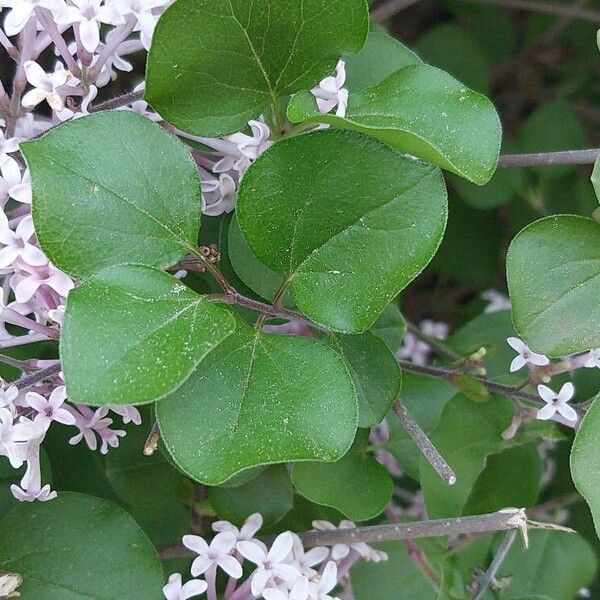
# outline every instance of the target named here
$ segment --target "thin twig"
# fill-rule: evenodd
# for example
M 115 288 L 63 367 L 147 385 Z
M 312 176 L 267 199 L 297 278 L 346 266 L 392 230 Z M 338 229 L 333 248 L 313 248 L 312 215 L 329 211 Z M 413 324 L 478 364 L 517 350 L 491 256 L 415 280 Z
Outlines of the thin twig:
M 143 91 L 133 91 L 128 93 L 115 97 L 100 103 L 91 105 L 89 109 L 90 113 L 96 112 L 104 110 L 109 110 L 119 108 L 140 100 L 143 98 Z
M 541 153 L 515 154 L 502 155 L 499 159 L 498 166 L 503 168 L 510 167 L 525 167 L 544 166 L 567 165 L 581 165 L 594 164 L 598 156 L 600 149 L 596 148 L 591 149 L 573 150 Z
M 507 532 L 493 560 L 488 569 L 478 582 L 479 583 L 478 590 L 474 596 L 473 600 L 482 600 L 491 584 L 492 584 L 499 569 L 507 555 L 512 545 L 516 538 L 517 530 L 514 529 Z
M 411 415 L 399 398 L 394 405 L 394 409 L 407 433 L 433 468 L 445 482 L 448 485 L 453 485 L 458 481 L 454 472 L 425 433 Z
M 19 391 L 23 391 L 44 380 L 56 376 L 61 370 L 61 365 L 60 362 L 35 372 L 12 383 Z
M 406 321 L 406 326 L 408 331 L 418 338 L 426 343 L 430 347 L 433 352 L 439 356 L 444 356 L 454 362 L 460 361 L 464 360 L 462 356 L 444 344 L 438 339 L 423 333 L 417 325 L 407 320 Z
M 531 0 L 464 0 L 462 1 L 472 2 L 505 8 L 563 16 L 593 22 L 600 22 L 600 12 L 593 10 L 567 4 L 562 4 Z

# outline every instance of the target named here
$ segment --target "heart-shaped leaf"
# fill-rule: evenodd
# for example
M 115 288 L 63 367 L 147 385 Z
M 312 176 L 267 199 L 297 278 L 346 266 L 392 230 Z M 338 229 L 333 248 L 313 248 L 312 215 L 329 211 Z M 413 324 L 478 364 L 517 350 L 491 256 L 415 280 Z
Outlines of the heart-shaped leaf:
M 368 30 L 368 9 L 365 0 L 191 0 L 178 0 L 169 7 L 161 17 L 155 30 L 151 49 L 148 57 L 146 99 L 165 119 L 183 130 L 199 135 L 214 136 L 230 133 L 244 128 L 249 120 L 262 114 L 269 104 L 278 105 L 280 98 L 301 89 L 315 86 L 321 78 L 333 71 L 340 56 L 359 51 L 364 44 Z
M 288 107 L 288 116 L 292 122 L 307 122 L 328 123 L 339 128 L 356 130 L 377 138 L 396 148 L 457 174 L 479 185 L 487 183 L 495 171 L 499 153 L 502 132 L 499 117 L 492 103 L 483 95 L 470 89 L 443 71 L 427 65 L 413 65 L 401 69 L 377 85 L 350 95 L 345 117 L 320 113 L 311 92 L 303 92 L 296 95 Z
M 442 238 L 447 216 L 447 201 L 445 187 L 439 170 L 402 157 L 399 153 L 377 141 L 355 132 L 326 130 L 290 138 L 277 143 L 260 157 L 247 172 L 240 187 L 237 208 L 237 217 L 242 234 L 252 250 L 265 264 L 285 278 L 291 289 L 297 306 L 315 321 L 339 332 L 361 332 L 367 330 L 390 302 L 431 260 Z
M 573 215 L 557 215 L 538 220 L 525 228 L 512 240 L 507 257 L 507 275 L 515 329 L 535 351 L 552 356 L 562 356 L 600 347 L 600 305 L 597 300 L 600 295 L 600 224 L 591 219 Z
M 384 340 L 371 333 L 352 336 L 337 335 L 332 333 L 328 337 L 328 342 L 340 355 L 344 360 L 354 383 L 358 398 L 359 414 L 359 427 L 371 427 L 381 422 L 398 396 L 401 384 L 401 372 L 395 357 L 389 350 Z
M 164 443 L 176 464 L 189 476 L 207 485 L 219 485 L 236 473 L 253 466 L 293 461 L 311 460 L 334 461 L 343 456 L 353 441 L 357 423 L 357 400 L 352 381 L 341 358 L 327 345 L 311 339 L 260 333 L 240 321 L 235 332 L 204 360 L 201 366 L 180 389 L 157 404 L 156 413 Z
M 163 581 L 163 570 L 157 553 L 150 541 L 131 516 L 118 506 L 106 500 L 71 492 L 61 492 L 58 498 L 49 502 L 21 503 L 0 522 L 0 567 L 3 572 L 19 573 L 24 580 L 18 590 L 23 600 L 81 600 L 85 599 L 110 600 L 117 598 L 143 598 L 149 600 L 160 600 Z
M 60 344 L 61 357 L 68 396 L 73 402 L 96 406 L 106 404 L 142 404 L 154 401 L 173 391 L 186 380 L 200 361 L 235 329 L 235 320 L 231 312 L 210 302 L 184 286 L 179 280 L 155 268 L 138 265 L 124 265 L 106 269 L 91 277 L 69 295 Z
M 74 120 L 53 129 L 38 139 L 20 145 L 31 170 L 33 190 L 33 215 L 37 237 L 45 253 L 56 266 L 75 276 L 84 276 L 108 266 L 132 262 L 166 267 L 195 249 L 199 230 L 201 197 L 197 168 L 184 145 L 151 121 L 130 111 L 109 111 Z
M 370 431 L 361 428 L 352 447 L 345 456 L 335 463 L 326 463 L 312 462 L 295 464 L 292 473 L 292 482 L 300 493 L 313 502 L 336 508 L 352 520 L 363 521 L 374 517 L 381 513 L 389 502 L 392 491 L 392 479 L 387 471 L 366 448 Z

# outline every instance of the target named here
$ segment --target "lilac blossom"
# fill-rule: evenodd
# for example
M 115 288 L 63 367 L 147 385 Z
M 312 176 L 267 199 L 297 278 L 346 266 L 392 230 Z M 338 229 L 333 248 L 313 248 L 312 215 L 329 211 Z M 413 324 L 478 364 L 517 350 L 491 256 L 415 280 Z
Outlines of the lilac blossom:
M 33 420 L 43 431 L 47 431 L 53 421 L 68 425 L 75 425 L 76 420 L 72 413 L 62 407 L 66 398 L 64 386 L 59 386 L 53 390 L 48 398 L 45 397 L 35 392 L 29 392 L 25 394 L 25 402 L 37 413 Z
M 181 574 L 175 573 L 170 576 L 167 584 L 162 589 L 164 595 L 167 600 L 187 600 L 192 597 L 201 595 L 205 592 L 208 586 L 205 580 L 193 579 L 183 584 Z
M 236 542 L 236 536 L 230 532 L 223 532 L 217 534 L 209 545 L 203 538 L 193 535 L 187 535 L 183 537 L 183 544 L 198 555 L 194 560 L 192 564 L 191 571 L 192 575 L 197 576 L 207 572 L 216 572 L 217 567 L 221 569 L 231 577 L 237 579 L 242 576 L 242 569 L 240 563 L 231 553 L 235 550 Z
M 571 382 L 567 382 L 561 388 L 558 394 L 548 387 L 544 385 L 538 385 L 538 394 L 544 401 L 547 404 L 537 412 L 537 418 L 543 420 L 552 419 L 557 413 L 567 421 L 572 423 L 578 421 L 578 415 L 574 408 L 568 404 L 575 392 L 574 386 Z
M 549 358 L 543 355 L 533 352 L 521 339 L 514 337 L 509 337 L 507 340 L 508 345 L 512 347 L 518 354 L 511 363 L 509 371 L 514 372 L 520 369 L 527 364 L 537 366 L 544 366 L 549 364 Z

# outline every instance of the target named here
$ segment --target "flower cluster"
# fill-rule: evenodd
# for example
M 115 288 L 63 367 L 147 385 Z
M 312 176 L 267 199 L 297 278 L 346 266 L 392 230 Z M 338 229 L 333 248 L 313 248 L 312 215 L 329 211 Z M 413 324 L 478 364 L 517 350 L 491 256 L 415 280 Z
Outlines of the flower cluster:
M 402 346 L 396 351 L 396 357 L 399 359 L 409 360 L 418 365 L 424 365 L 428 363 L 431 355 L 431 347 L 429 343 L 409 330 L 405 335 Z M 429 320 L 424 320 L 418 325 L 422 335 L 433 339 L 442 340 L 447 338 L 449 331 L 449 325 L 443 322 L 436 322 Z
M 209 598 L 217 598 L 216 580 L 217 570 L 223 571 L 229 578 L 224 591 L 224 600 L 250 600 L 258 597 L 267 600 L 337 600 L 331 594 L 338 585 L 345 587 L 350 568 L 360 559 L 377 562 L 388 559 L 385 553 L 376 550 L 361 542 L 350 544 L 336 544 L 332 548 L 316 547 L 306 551 L 299 536 L 289 531 L 279 534 L 269 547 L 262 541 L 254 537 L 262 526 L 263 520 L 260 514 L 256 513 L 249 517 L 240 529 L 226 521 L 216 521 L 212 526 L 216 534 L 209 543 L 199 536 L 187 535 L 183 537 L 182 544 L 196 555 L 191 567 L 191 575 L 195 578 L 183 583 L 180 573 L 172 574 L 163 589 L 166 600 L 185 600 L 207 593 Z M 332 524 L 325 521 L 316 521 L 312 524 L 316 530 L 327 530 L 338 529 Z M 356 525 L 349 521 L 341 521 L 339 529 L 354 529 Z M 253 568 L 244 580 L 243 566 L 246 560 Z

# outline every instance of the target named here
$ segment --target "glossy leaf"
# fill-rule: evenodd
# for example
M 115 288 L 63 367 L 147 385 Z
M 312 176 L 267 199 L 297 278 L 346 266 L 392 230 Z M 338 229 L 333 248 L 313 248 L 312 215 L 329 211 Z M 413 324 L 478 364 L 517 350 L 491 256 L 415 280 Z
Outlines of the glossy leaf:
M 595 163 L 591 178 L 592 183 L 597 197 L 600 202 L 600 158 L 598 158 Z
M 600 346 L 600 329 L 596 326 L 600 319 L 600 306 L 597 300 L 600 294 L 600 224 L 591 219 L 570 215 L 559 215 L 545 218 L 530 224 L 517 235 L 512 242 L 507 255 L 507 275 L 515 327 L 518 334 L 536 351 L 551 356 L 562 356 L 583 351 Z
M 401 373 L 397 362 L 394 356 L 387 347 L 384 341 L 371 333 L 352 336 L 329 334 L 328 342 L 339 354 L 344 360 L 351 376 L 358 396 L 359 422 L 359 427 L 371 427 L 381 422 L 398 396 L 401 384 Z
M 308 462 L 295 465 L 292 472 L 292 482 L 300 493 L 313 502 L 335 508 L 354 521 L 362 521 L 375 517 L 383 511 L 390 500 L 392 489 L 392 479 L 387 471 L 366 448 L 369 434 L 368 430 L 359 430 L 356 440 L 349 452 L 337 462 L 331 463 Z
M 406 333 L 406 323 L 397 305 L 394 302 L 385 308 L 374 324 L 370 331 L 385 342 L 389 350 L 394 353 L 399 349 Z
M 283 518 L 293 507 L 293 489 L 288 470 L 285 465 L 274 465 L 266 469 L 248 482 L 236 487 L 215 487 L 209 488 L 209 499 L 212 506 L 220 518 L 241 526 L 246 518 L 257 511 L 262 515 L 264 526 L 273 525 Z
M 415 64 L 421 64 L 422 60 L 409 48 L 372 23 L 366 42 L 359 53 L 345 57 L 346 78 L 344 86 L 352 94 L 360 90 L 376 85 L 403 67 Z
M 590 507 L 596 529 L 600 538 L 600 447 L 598 443 L 598 437 L 600 429 L 600 403 L 597 396 L 583 418 L 581 425 L 576 434 L 571 451 L 571 475 L 575 485 Z
M 188 532 L 191 526 L 191 515 L 190 508 L 193 490 L 190 481 L 171 465 L 159 451 L 150 456 L 146 456 L 143 451 L 145 441 L 150 431 L 152 422 L 149 409 L 147 420 L 143 414 L 143 424 L 128 427 L 126 436 L 121 440 L 118 448 L 111 449 L 106 456 L 105 470 L 107 478 L 123 506 L 140 525 L 156 546 L 179 543 L 183 535 Z
M 24 578 L 19 590 L 22 600 L 82 600 L 92 598 L 99 600 L 112 600 L 116 598 L 142 598 L 150 600 L 160 600 L 163 581 L 163 572 L 157 552 L 139 526 L 123 509 L 108 501 L 76 493 L 64 492 L 50 502 L 22 503 L 0 522 L 0 566 L 3 572 L 17 572 Z
M 327 130 L 282 140 L 265 152 L 249 169 L 241 184 L 237 207 L 237 216 L 242 234 L 255 254 L 288 283 L 298 308 L 316 322 L 340 332 L 361 332 L 369 328 L 388 304 L 430 261 L 442 237 L 446 219 L 446 194 L 439 170 L 406 159 L 384 145 L 358 133 Z
M 304 88 L 310 88 L 332 72 L 340 55 L 359 51 L 365 42 L 368 29 L 368 12 L 365 0 L 258 0 L 252 3 L 245 0 L 178 0 L 165 11 L 156 27 L 148 59 L 146 99 L 167 121 L 188 132 L 208 136 L 227 134 L 244 128 L 249 120 L 258 117 L 271 104 L 278 104 L 279 98 Z
M 178 279 L 155 268 L 138 265 L 125 265 L 107 269 L 88 279 L 69 295 L 60 344 L 62 362 L 68 396 L 73 402 L 96 406 L 106 404 L 142 404 L 155 401 L 173 391 L 187 379 L 201 360 L 235 329 L 235 321 L 231 311 L 210 302 L 184 286 Z
M 499 118 L 491 102 L 484 96 L 471 90 L 445 72 L 427 65 L 413 65 L 401 69 L 377 85 L 350 95 L 346 114 L 344 118 L 331 114 L 320 114 L 313 96 L 308 92 L 299 93 L 292 100 L 288 108 L 288 116 L 292 122 L 327 123 L 339 128 L 355 130 L 375 137 L 396 148 L 446 169 L 480 185 L 485 184 L 494 175 L 500 147 L 501 129 Z
M 204 360 L 201 366 L 180 389 L 157 404 L 157 416 L 164 443 L 176 464 L 189 476 L 203 483 L 216 486 L 242 470 L 258 465 L 307 460 L 335 461 L 342 456 L 352 444 L 357 424 L 357 401 L 352 381 L 341 358 L 325 344 L 311 339 L 260 333 L 240 322 L 235 332 Z
M 440 421 L 430 438 L 457 475 L 457 483 L 451 487 L 446 486 L 426 460 L 421 457 L 420 468 L 420 479 L 428 515 L 431 519 L 462 515 L 473 486 L 485 466 L 488 455 L 498 452 L 504 443 L 501 434 L 511 423 L 513 408 L 510 400 L 493 395 L 487 403 L 475 403 L 462 394 L 458 394 L 446 406 Z
M 33 216 L 37 237 L 45 253 L 56 266 L 75 276 L 84 276 L 108 266 L 130 262 L 136 262 L 163 267 L 173 264 L 195 248 L 200 224 L 200 186 L 196 167 L 184 145 L 148 119 L 129 111 L 108 111 L 74 120 L 55 128 L 36 140 L 23 143 L 21 147 L 31 171 L 33 190 Z

